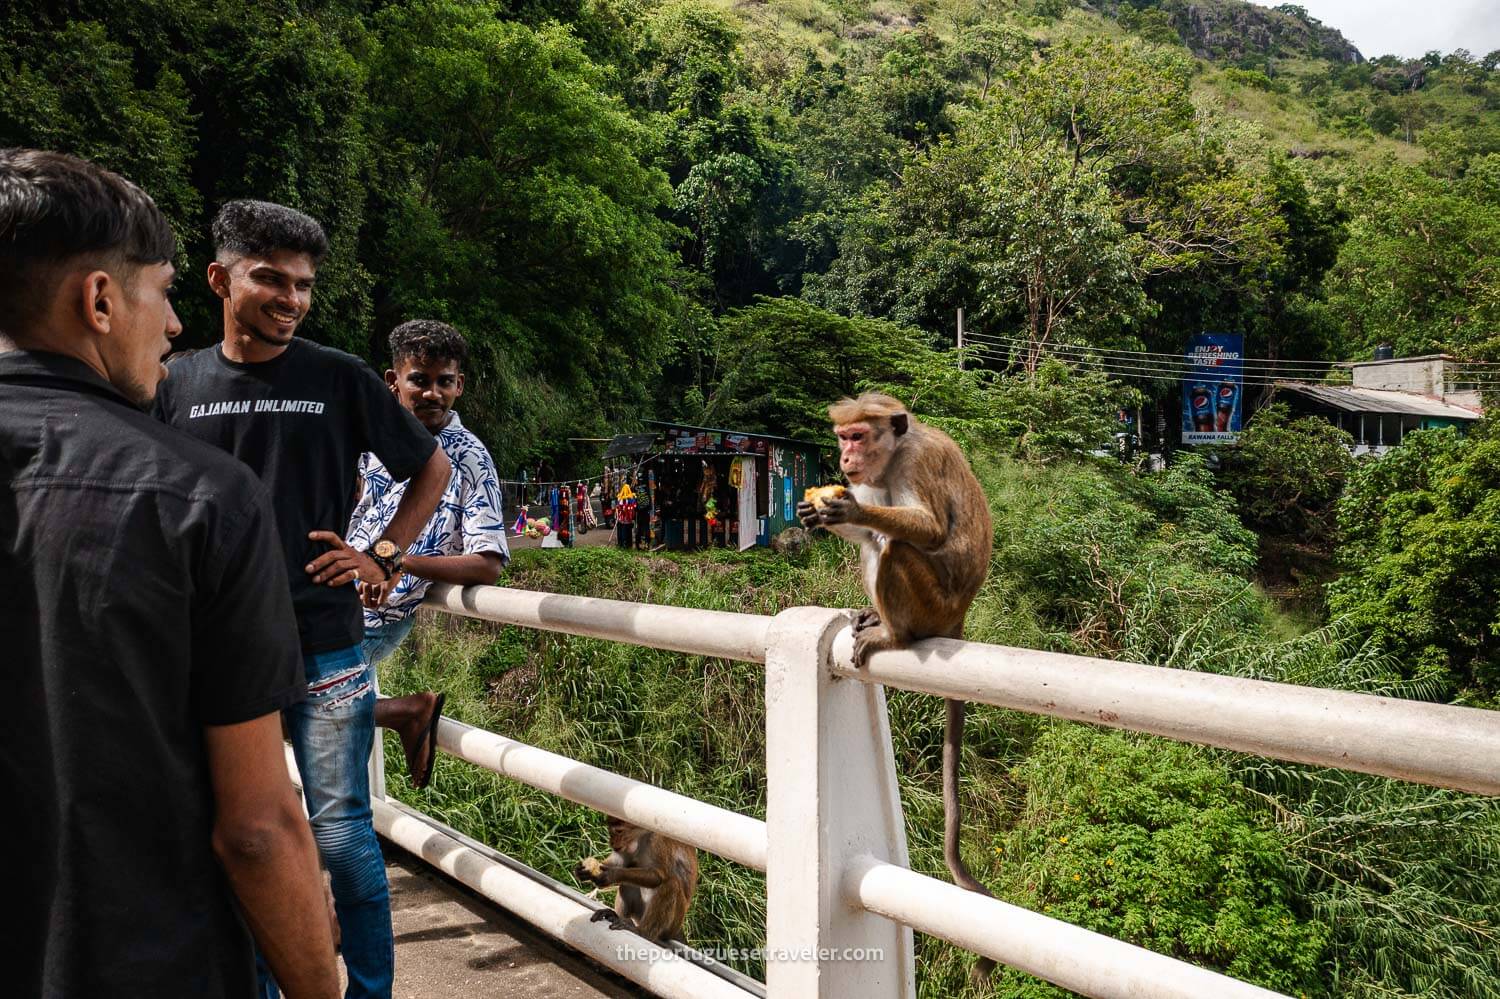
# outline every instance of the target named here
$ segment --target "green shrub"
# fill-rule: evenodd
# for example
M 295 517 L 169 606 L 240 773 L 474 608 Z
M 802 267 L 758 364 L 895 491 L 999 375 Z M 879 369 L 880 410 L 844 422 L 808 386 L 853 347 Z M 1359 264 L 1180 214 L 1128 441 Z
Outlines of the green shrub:
M 1337 513 L 1342 540 L 1337 553 L 1345 574 L 1328 588 L 1330 611 L 1343 615 L 1401 661 L 1406 675 L 1432 678 L 1479 701 L 1493 698 L 1500 689 L 1500 440 L 1485 432 L 1463 439 L 1452 428 L 1411 434 L 1384 458 L 1361 465 L 1352 477 Z
M 1014 827 L 997 837 L 993 849 L 1011 900 L 1060 919 L 1286 993 L 1322 994 L 1318 979 L 1329 931 L 1301 913 L 1286 839 L 1259 809 L 1252 809 L 1226 768 L 1205 750 L 1162 740 L 1057 723 L 1043 733 L 1014 776 L 1026 789 L 1025 807 Z M 998 993 L 1030 999 L 1068 995 L 1065 991 L 1007 969 Z
M 1263 91 L 1285 90 L 1285 86 L 1280 86 L 1261 70 L 1235 68 L 1231 67 L 1224 70 L 1224 77 L 1231 82 Z
M 1352 436 L 1325 420 L 1311 416 L 1293 419 L 1286 405 L 1278 402 L 1258 411 L 1243 431 L 1236 446 L 1221 449 L 1222 479 L 1235 498 L 1248 526 L 1309 539 L 1324 538 L 1332 531 L 1335 505 L 1355 464 L 1351 452 Z

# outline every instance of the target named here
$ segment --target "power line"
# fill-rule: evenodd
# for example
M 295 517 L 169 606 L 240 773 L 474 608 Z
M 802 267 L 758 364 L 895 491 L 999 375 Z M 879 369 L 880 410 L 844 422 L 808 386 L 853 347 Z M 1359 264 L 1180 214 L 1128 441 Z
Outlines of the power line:
M 1163 363 L 1191 364 L 1186 355 L 1144 351 L 1133 351 L 1058 342 L 1054 343 L 998 334 L 978 333 L 965 330 L 965 340 L 973 339 L 997 344 L 1012 345 L 1027 349 L 1038 347 L 1047 350 L 1085 352 L 1107 355 L 1117 355 L 1122 359 L 1136 360 L 1146 358 L 1161 358 Z M 1240 359 L 1242 363 L 1251 366 L 1320 369 L 1346 366 L 1352 362 L 1244 357 Z
M 1135 377 L 1153 376 L 1165 380 L 1180 380 L 1196 378 L 1212 378 L 1214 374 L 1192 366 L 1175 367 L 1157 362 L 1134 364 L 1111 358 L 1102 358 L 1084 353 L 1072 353 L 1059 351 L 1053 355 L 1069 363 L 1086 364 L 1124 376 Z M 1298 381 L 1312 383 L 1322 383 L 1321 373 L 1316 377 L 1311 375 L 1251 369 L 1240 375 L 1240 380 L 1248 384 L 1270 384 L 1276 381 Z M 985 350 L 995 357 L 1013 358 L 1010 348 L 998 348 L 985 344 Z
M 1031 350 L 1038 347 L 1057 354 L 1100 355 L 1107 361 L 1135 361 L 1146 358 L 1160 358 L 1152 363 L 1179 370 L 1196 370 L 1197 366 L 1187 355 L 1097 347 L 1057 342 L 1049 342 L 989 333 L 978 333 L 966 330 L 964 339 L 1015 350 Z M 1360 362 L 1286 359 L 1244 357 L 1239 360 L 1246 369 L 1264 375 L 1285 371 L 1289 378 L 1297 378 L 1299 372 L 1313 372 L 1320 376 L 1332 369 L 1349 368 Z M 1446 370 L 1459 375 L 1463 384 L 1500 385 L 1500 369 L 1500 362 L 1463 362 L 1455 361 L 1447 364 Z
M 1110 351 L 1098 348 L 1040 342 L 1006 337 L 982 337 L 982 342 L 1006 349 L 1021 351 L 1040 350 L 1054 353 L 1096 356 L 1111 362 L 1144 363 L 1166 368 L 1194 368 L 1200 365 L 1185 355 L 1160 355 L 1146 352 Z M 1241 358 L 1238 362 L 1248 369 L 1265 371 L 1314 372 L 1321 374 L 1341 367 L 1334 362 L 1316 361 L 1282 361 L 1273 359 Z
M 1210 375 L 1202 370 L 1202 366 L 1185 358 L 1172 361 L 1147 361 L 1135 365 L 1133 357 L 1122 358 L 1105 356 L 1093 348 L 1081 348 L 1052 344 L 1041 344 L 1042 350 L 1068 360 L 1097 362 L 1139 372 L 1159 370 L 1177 372 L 1183 377 Z M 1335 367 L 1326 362 L 1303 363 L 1281 367 L 1279 361 L 1267 365 L 1253 360 L 1246 363 L 1245 372 L 1254 377 L 1321 382 L 1327 374 L 1346 370 L 1342 365 Z M 1500 372 L 1482 372 L 1477 374 L 1457 372 L 1458 378 L 1447 379 L 1449 386 L 1500 387 Z M 1037 342 L 1002 337 L 981 339 L 987 348 L 1000 354 L 1031 349 Z
M 1143 362 L 1167 368 L 1186 369 L 1197 368 L 1196 362 L 1181 354 L 1161 354 L 1144 351 L 1107 350 L 1099 347 L 1082 347 L 1072 344 L 1056 344 L 1004 336 L 965 332 L 965 342 L 970 339 L 1007 350 L 1021 351 L 1042 350 L 1057 354 L 1080 354 L 1099 357 L 1110 362 Z M 1346 366 L 1348 362 L 1300 362 L 1296 360 L 1280 360 L 1269 357 L 1242 357 L 1239 361 L 1245 368 L 1267 374 L 1278 371 L 1295 372 L 1317 372 L 1320 376 L 1329 371 Z
M 1059 357 L 1065 362 L 1119 378 L 1179 383 L 1194 378 L 1197 373 L 1182 371 L 1167 373 L 1170 369 L 1113 364 L 1087 357 Z M 1235 380 L 1245 385 L 1268 386 L 1284 383 L 1311 384 L 1326 384 L 1307 378 L 1278 378 L 1253 373 L 1247 376 L 1243 375 Z M 1201 375 L 1208 380 L 1212 380 L 1212 375 Z

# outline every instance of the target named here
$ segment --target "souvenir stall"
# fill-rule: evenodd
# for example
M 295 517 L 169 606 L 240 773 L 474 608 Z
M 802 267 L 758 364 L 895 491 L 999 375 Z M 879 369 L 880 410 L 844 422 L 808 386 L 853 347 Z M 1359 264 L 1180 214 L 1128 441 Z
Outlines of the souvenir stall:
M 524 477 L 518 480 L 499 480 L 503 510 L 516 509 L 516 516 L 510 528 L 510 536 L 514 538 L 539 538 L 543 548 L 572 547 L 577 536 L 602 526 L 591 501 L 590 480 L 534 481 Z
M 734 547 L 740 550 L 767 543 L 784 528 L 796 525 L 794 507 L 804 488 L 823 482 L 823 449 L 816 444 L 772 436 L 648 421 L 655 433 L 616 436 L 605 453 L 606 467 L 602 491 L 605 522 L 615 524 L 617 543 L 625 547 L 660 548 Z

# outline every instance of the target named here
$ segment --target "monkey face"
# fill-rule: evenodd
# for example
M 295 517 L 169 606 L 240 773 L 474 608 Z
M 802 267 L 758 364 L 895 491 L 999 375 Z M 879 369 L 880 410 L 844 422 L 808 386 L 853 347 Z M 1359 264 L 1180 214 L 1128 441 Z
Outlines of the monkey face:
M 851 484 L 878 483 L 881 479 L 894 447 L 895 437 L 887 420 L 871 420 L 835 426 L 835 434 L 839 441 L 841 469 Z
M 640 833 L 640 828 L 625 820 L 613 816 L 609 816 L 606 823 L 609 836 L 611 850 L 622 851 L 629 850 Z

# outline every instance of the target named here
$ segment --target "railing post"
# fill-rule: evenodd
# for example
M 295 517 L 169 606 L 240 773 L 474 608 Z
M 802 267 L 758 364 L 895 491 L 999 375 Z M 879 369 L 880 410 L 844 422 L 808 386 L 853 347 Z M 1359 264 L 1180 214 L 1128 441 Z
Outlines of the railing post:
M 767 989 L 770 999 L 910 999 L 916 994 L 912 930 L 862 909 L 844 894 L 845 876 L 849 863 L 866 855 L 908 867 L 905 833 L 883 687 L 833 675 L 830 653 L 834 635 L 848 623 L 845 612 L 803 606 L 778 614 L 769 629 L 766 661 L 767 857 Z

